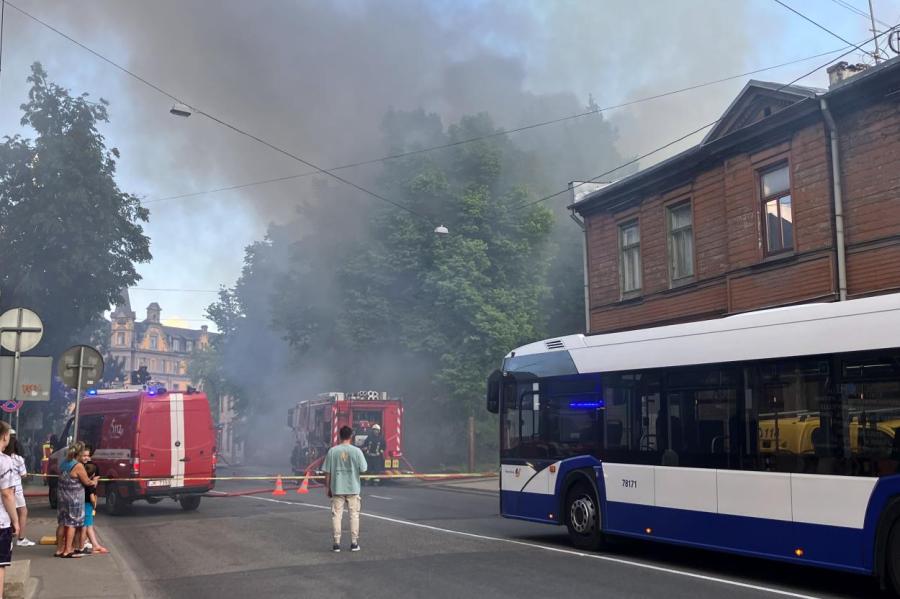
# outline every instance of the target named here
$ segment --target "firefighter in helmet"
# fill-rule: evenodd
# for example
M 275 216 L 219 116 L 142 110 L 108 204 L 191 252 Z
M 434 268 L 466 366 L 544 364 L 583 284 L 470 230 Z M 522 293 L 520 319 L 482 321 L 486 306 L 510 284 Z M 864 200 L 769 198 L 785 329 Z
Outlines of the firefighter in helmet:
M 371 428 L 364 444 L 363 450 L 367 460 L 368 469 L 371 474 L 379 474 L 384 472 L 384 458 L 385 444 L 384 439 L 381 433 L 381 428 L 379 424 L 374 424 Z

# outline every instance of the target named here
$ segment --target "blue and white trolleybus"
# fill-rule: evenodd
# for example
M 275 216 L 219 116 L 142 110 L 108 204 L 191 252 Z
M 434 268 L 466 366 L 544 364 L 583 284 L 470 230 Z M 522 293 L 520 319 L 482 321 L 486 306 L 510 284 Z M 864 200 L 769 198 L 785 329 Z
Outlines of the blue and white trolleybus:
M 623 535 L 880 576 L 882 581 L 900 593 L 900 293 L 841 302 L 812 304 L 759 311 L 720 319 L 601 335 L 574 335 L 528 344 L 509 353 L 488 381 L 487 410 L 500 414 L 501 514 L 506 517 L 566 526 L 575 546 L 597 549 L 608 536 Z

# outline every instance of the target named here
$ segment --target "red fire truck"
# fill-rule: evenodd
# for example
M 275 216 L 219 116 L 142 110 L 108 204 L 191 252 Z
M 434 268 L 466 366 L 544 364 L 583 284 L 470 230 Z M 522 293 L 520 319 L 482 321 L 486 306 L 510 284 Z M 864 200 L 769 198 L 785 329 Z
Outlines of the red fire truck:
M 403 410 L 401 399 L 389 398 L 386 392 L 362 391 L 354 393 L 332 392 L 320 394 L 314 399 L 301 401 L 288 411 L 288 426 L 294 431 L 295 445 L 291 460 L 293 472 L 298 475 L 318 469 L 329 448 L 339 442 L 338 433 L 342 426 L 350 426 L 355 431 L 354 443 L 363 449 L 374 426 L 379 425 L 384 441 L 384 473 L 398 473 L 404 460 L 402 450 L 402 432 Z

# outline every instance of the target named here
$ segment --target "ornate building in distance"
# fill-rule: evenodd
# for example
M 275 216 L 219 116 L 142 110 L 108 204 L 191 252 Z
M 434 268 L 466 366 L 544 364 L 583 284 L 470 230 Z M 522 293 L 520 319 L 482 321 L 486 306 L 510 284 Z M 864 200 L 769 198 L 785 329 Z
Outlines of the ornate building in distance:
M 111 314 L 111 330 L 108 355 L 118 360 L 124 360 L 123 369 L 126 377 L 142 366 L 146 367 L 152 381 L 162 383 L 169 390 L 186 390 L 191 381 L 188 371 L 188 363 L 193 351 L 208 347 L 210 334 L 206 325 L 197 330 L 163 325 L 161 321 L 161 307 L 155 301 L 146 308 L 146 318 L 142 321 L 137 321 L 135 312 L 131 308 L 129 294 L 125 289 L 119 302 Z

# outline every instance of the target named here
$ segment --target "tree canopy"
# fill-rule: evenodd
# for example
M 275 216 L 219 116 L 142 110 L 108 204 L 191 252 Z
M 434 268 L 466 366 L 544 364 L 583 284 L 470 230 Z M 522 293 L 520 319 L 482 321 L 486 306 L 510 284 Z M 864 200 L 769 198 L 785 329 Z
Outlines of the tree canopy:
M 108 102 L 88 100 L 88 94 L 73 95 L 70 91 L 50 81 L 40 63 L 33 64 L 28 81 L 31 85 L 27 102 L 23 103 L 21 124 L 34 130 L 36 137 L 6 136 L 0 148 L 0 298 L 4 307 L 25 306 L 37 311 L 45 324 L 45 336 L 41 346 L 44 353 L 57 354 L 78 335 L 96 325 L 96 319 L 116 301 L 121 290 L 139 281 L 136 264 L 150 260 L 149 240 L 141 227 L 150 217 L 137 197 L 121 190 L 115 180 L 117 148 L 108 148 L 98 125 L 108 122 Z
M 301 199 L 294 223 L 271 227 L 267 238 L 247 249 L 243 273 L 235 288 L 210 307 L 209 314 L 226 333 L 221 339 L 227 373 L 252 370 L 261 388 L 244 404 L 251 419 L 271 410 L 277 389 L 266 390 L 266 381 L 291 381 L 290 402 L 331 390 L 380 389 L 405 398 L 410 454 L 434 465 L 464 461 L 463 430 L 467 416 L 477 416 L 481 446 L 495 445 L 496 422 L 481 407 L 486 377 L 511 348 L 583 320 L 580 231 L 566 218 L 565 234 L 558 234 L 559 221 L 552 208 L 536 201 L 545 188 L 540 153 L 523 149 L 498 131 L 488 114 L 469 115 L 446 127 L 437 116 L 420 111 L 387 113 L 383 127 L 387 147 L 392 154 L 489 135 L 478 142 L 454 145 L 442 152 L 418 154 L 388 163 L 376 183 L 384 193 L 408 209 L 339 196 L 342 191 L 324 184 L 316 196 Z M 574 277 L 550 275 L 551 262 L 573 263 L 568 270 Z M 223 315 L 241 312 L 241 322 L 234 328 Z M 448 236 L 433 233 L 437 223 L 449 228 Z

